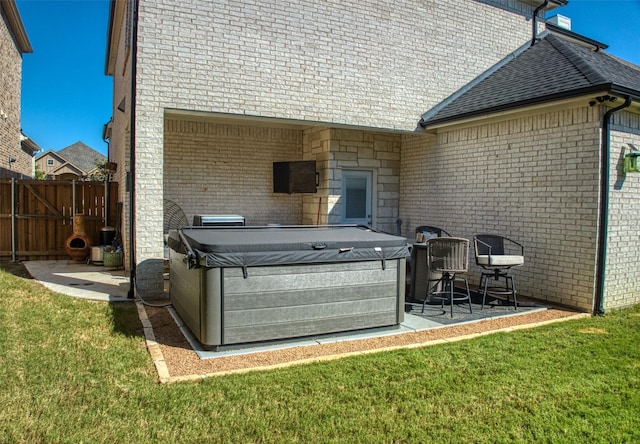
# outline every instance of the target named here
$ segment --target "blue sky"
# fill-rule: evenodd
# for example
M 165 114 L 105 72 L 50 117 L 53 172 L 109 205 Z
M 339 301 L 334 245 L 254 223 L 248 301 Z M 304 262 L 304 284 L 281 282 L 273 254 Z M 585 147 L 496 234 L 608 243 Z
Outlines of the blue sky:
M 572 26 L 572 31 L 608 45 L 606 52 L 640 66 L 640 32 L 638 28 L 640 21 L 640 0 L 569 0 L 568 5 L 557 9 L 547 14 L 547 18 L 557 14 L 571 18 Z
M 104 75 L 109 0 L 16 0 L 24 25 L 35 53 L 23 55 L 22 112 L 22 131 L 44 150 L 59 150 L 79 140 L 106 155 L 108 146 L 102 139 L 103 125 L 111 119 L 112 78 Z M 640 34 L 637 27 L 640 22 L 640 0 L 570 0 L 568 5 L 547 14 L 547 18 L 558 13 L 571 18 L 573 31 L 609 45 L 608 52 L 640 66 Z

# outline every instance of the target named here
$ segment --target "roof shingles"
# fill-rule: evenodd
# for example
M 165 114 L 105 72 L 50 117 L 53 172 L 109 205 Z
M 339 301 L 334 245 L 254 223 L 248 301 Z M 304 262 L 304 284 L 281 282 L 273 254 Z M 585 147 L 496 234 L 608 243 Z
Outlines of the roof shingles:
M 422 116 L 421 126 L 461 119 L 515 108 L 531 104 L 542 103 L 598 91 L 627 92 L 640 98 L 640 67 L 628 63 L 602 52 L 596 52 L 574 43 L 569 42 L 549 33 L 535 45 L 524 50 L 513 58 L 504 61 L 503 65 L 487 76 L 479 79 L 460 92 L 448 98 L 440 105 Z
M 88 173 L 96 167 L 96 161 L 105 160 L 106 157 L 94 149 L 79 141 L 57 152 L 63 157 L 86 173 Z

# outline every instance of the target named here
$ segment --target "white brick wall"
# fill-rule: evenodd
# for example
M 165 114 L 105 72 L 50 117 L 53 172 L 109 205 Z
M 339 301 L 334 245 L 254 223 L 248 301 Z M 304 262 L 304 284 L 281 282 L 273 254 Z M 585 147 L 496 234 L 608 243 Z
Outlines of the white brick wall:
M 379 229 L 394 232 L 398 211 L 400 154 L 400 135 L 314 127 L 307 130 L 260 127 L 189 120 L 185 118 L 168 118 L 165 123 L 164 176 L 164 197 L 180 204 L 190 223 L 194 214 L 240 214 L 246 216 L 248 224 L 311 224 L 340 223 L 340 207 L 330 203 L 339 201 L 341 186 L 339 179 L 341 168 L 372 170 L 377 181 L 376 222 Z M 287 194 L 273 193 L 272 170 L 273 161 L 315 160 L 320 180 L 317 194 Z
M 119 183 L 118 192 L 118 200 L 123 204 L 121 220 L 122 238 L 124 249 L 124 265 L 128 271 L 130 267 L 130 236 L 129 223 L 131 216 L 130 185 L 127 180 L 127 175 L 131 170 L 130 165 L 131 101 L 131 52 L 126 49 L 125 27 L 119 27 L 112 32 L 119 33 L 119 47 L 111 49 L 117 53 L 117 57 L 113 72 L 114 93 L 112 106 L 113 110 L 112 132 L 108 150 L 109 161 L 117 163 L 117 170 L 112 179 Z M 117 109 L 124 98 L 124 111 Z M 145 217 L 139 213 L 136 218 Z M 115 220 L 110 223 L 115 224 Z
M 422 113 L 531 38 L 528 19 L 533 8 L 506 0 L 496 3 L 523 9 L 517 13 L 474 1 L 396 2 L 391 8 L 387 1 L 362 2 L 233 2 L 212 4 L 207 1 L 182 2 L 164 0 L 140 3 L 137 95 L 136 158 L 137 257 L 159 257 L 162 253 L 161 233 L 162 229 L 161 200 L 163 185 L 160 175 L 163 149 L 162 128 L 163 113 L 166 108 L 261 116 L 409 130 L 413 130 Z
M 640 115 L 626 112 L 613 114 L 610 148 L 611 152 L 610 177 L 611 187 L 608 230 L 609 231 L 605 286 L 605 309 L 618 308 L 636 304 L 640 301 L 640 224 L 638 215 L 640 215 L 640 173 L 623 173 L 623 155 L 640 149 Z
M 365 4 L 355 1 L 300 2 L 296 1 L 255 1 L 215 2 L 199 0 L 186 3 L 175 0 L 141 1 L 139 36 L 140 93 L 165 107 L 263 116 L 413 130 L 422 113 L 530 39 L 530 15 L 533 7 L 520 5 L 521 13 L 516 13 L 471 0 L 425 1 L 370 1 Z M 497 1 L 512 8 L 520 2 Z
M 485 233 L 501 234 L 525 244 L 526 264 L 514 271 L 517 287 L 521 294 L 588 310 L 592 308 L 596 243 L 597 237 L 599 110 L 586 105 L 575 108 L 508 119 L 503 122 L 472 126 L 463 129 L 441 130 L 438 135 L 408 136 L 403 140 L 400 217 L 404 220 L 406 233 L 409 237 L 416 226 L 423 224 L 441 226 L 453 235 L 472 239 L 474 234 Z M 469 274 L 470 280 L 478 282 L 480 269 L 473 264 Z
M 173 109 L 299 120 L 321 125 L 342 124 L 354 127 L 414 131 L 421 114 L 529 40 L 532 6 L 513 0 L 486 2 L 467 0 L 373 2 L 339 1 L 313 2 L 248 0 L 229 2 L 158 0 L 141 0 L 139 13 L 135 141 L 136 149 L 136 256 L 138 261 L 162 257 L 162 199 L 165 194 L 164 111 Z M 399 181 L 397 173 L 398 148 L 394 141 L 391 147 L 367 141 L 356 163 L 377 170 L 379 193 L 377 202 L 379 227 L 394 232 Z M 110 149 L 121 168 L 121 184 L 128 166 L 128 115 L 115 110 L 121 99 L 128 96 L 130 60 L 126 58 L 123 31 L 114 77 L 114 134 Z M 315 197 L 303 197 L 303 223 L 318 220 Z M 339 162 L 328 153 L 342 152 L 333 136 L 317 160 L 323 163 Z M 280 214 L 257 210 L 256 220 L 281 219 Z M 337 171 L 330 168 L 325 191 L 335 186 Z M 123 185 L 122 198 L 128 215 L 128 198 Z M 177 191 L 177 185 L 169 183 L 170 194 Z M 327 195 L 327 210 L 335 197 Z M 247 194 L 247 205 L 256 198 Z
M 275 224 L 300 224 L 302 216 L 302 195 L 273 193 L 272 162 L 302 160 L 302 130 L 247 126 L 169 119 L 165 122 L 164 177 L 164 197 L 180 204 L 190 224 L 195 214 L 239 214 L 245 216 L 249 225 Z
M 414 133 L 420 115 L 529 40 L 532 6 L 516 0 L 477 1 L 471 0 L 339 2 L 256 1 L 214 2 L 207 1 L 141 0 L 140 5 L 136 133 L 136 257 L 141 264 L 162 257 L 162 197 L 181 202 L 189 219 L 196 213 L 244 213 L 254 223 L 337 223 L 341 168 L 364 168 L 374 170 L 377 189 L 377 222 L 380 229 L 394 232 L 396 218 L 404 220 L 403 233 L 411 238 L 416 224 L 436 224 L 459 236 L 471 238 L 478 232 L 504 233 L 526 245 L 526 265 L 514 271 L 521 294 L 591 310 L 592 306 L 597 235 L 599 110 L 583 104 L 570 109 L 509 118 L 505 121 L 440 131 L 437 135 Z M 621 307 L 638 300 L 636 226 L 638 185 L 636 175 L 613 176 L 605 307 Z M 320 187 L 316 195 L 280 196 L 271 194 L 271 161 L 315 158 L 320 172 Z M 295 120 L 305 124 L 298 129 L 256 128 L 252 123 L 226 124 L 165 118 L 169 110 L 182 110 Z M 123 114 L 116 110 L 110 160 L 118 162 L 125 215 L 129 204 L 123 177 L 129 166 L 128 142 L 130 133 L 128 109 Z M 616 114 L 612 150 L 640 144 L 637 115 Z M 123 42 L 115 71 L 114 109 L 129 93 L 131 60 L 126 58 Z M 143 279 L 154 280 L 158 273 L 145 270 Z M 383 133 L 375 129 L 405 131 L 405 135 Z M 479 270 L 473 266 L 470 275 L 477 278 Z

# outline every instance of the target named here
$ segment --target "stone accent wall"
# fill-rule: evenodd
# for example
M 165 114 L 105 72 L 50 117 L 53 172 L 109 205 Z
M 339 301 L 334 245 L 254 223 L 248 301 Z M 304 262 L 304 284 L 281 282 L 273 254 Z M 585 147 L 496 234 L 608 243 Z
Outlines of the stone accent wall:
M 316 194 L 305 194 L 303 197 L 303 204 L 302 223 L 313 225 L 325 225 L 329 223 L 329 219 L 328 214 L 333 205 L 330 201 L 329 196 L 330 194 L 329 189 L 335 182 L 335 172 L 333 165 L 331 153 L 331 129 L 321 126 L 306 129 L 303 133 L 303 160 L 316 160 L 316 169 L 319 175 L 319 184 Z
M 304 206 L 303 223 L 314 224 L 341 224 L 341 215 L 342 173 L 344 169 L 352 170 L 371 171 L 373 175 L 373 213 L 372 224 L 373 228 L 390 233 L 396 233 L 396 221 L 398 217 L 401 135 L 393 133 L 383 133 L 368 131 L 328 128 L 312 128 L 305 131 L 304 160 L 315 160 L 320 176 L 320 184 L 317 195 L 308 195 L 304 197 Z
M 195 214 L 236 214 L 245 216 L 249 225 L 280 224 L 302 224 L 302 194 L 273 193 L 273 162 L 302 160 L 302 130 L 279 128 L 259 127 L 192 121 L 168 118 L 165 122 L 164 175 L 164 197 L 177 203 L 183 210 L 190 224 Z
M 525 265 L 514 270 L 518 291 L 524 295 L 581 308 L 588 311 L 592 309 L 597 231 L 599 140 L 600 111 L 585 104 L 565 111 L 552 111 L 456 129 L 440 129 L 437 135 L 406 136 L 403 140 L 400 217 L 405 221 L 406 233 L 411 236 L 415 227 L 422 224 L 440 226 L 456 236 L 472 239 L 474 234 L 485 233 L 502 234 L 525 245 Z M 478 283 L 480 270 L 471 259 L 469 279 Z
M 22 57 L 12 35 L 5 15 L 0 7 L 0 60 L 2 64 L 0 71 L 0 177 L 29 178 L 33 176 L 34 168 L 34 161 L 32 157 L 21 149 L 20 115 L 21 103 Z M 8 163 L 10 157 L 16 161 Z
M 623 158 L 626 153 L 640 150 L 640 115 L 627 112 L 620 112 L 613 115 L 610 147 L 611 153 L 610 176 L 610 198 L 608 232 L 608 245 L 605 281 L 605 310 L 624 307 L 640 302 L 640 224 L 639 220 L 640 210 L 640 173 L 623 173 Z

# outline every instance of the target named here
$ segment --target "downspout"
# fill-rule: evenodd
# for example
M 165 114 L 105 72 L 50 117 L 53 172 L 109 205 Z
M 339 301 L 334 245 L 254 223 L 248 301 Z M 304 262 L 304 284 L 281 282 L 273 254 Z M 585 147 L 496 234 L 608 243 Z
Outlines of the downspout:
M 544 2 L 534 10 L 532 21 L 532 38 L 531 45 L 529 46 L 534 46 L 537 40 L 537 25 L 538 23 L 537 16 L 540 10 L 545 9 L 549 2 L 549 0 L 544 0 Z
M 136 264 L 135 247 L 135 181 L 136 159 L 135 155 L 136 115 L 136 88 L 137 66 L 138 19 L 138 14 L 139 0 L 134 0 L 132 6 L 132 50 L 131 55 L 132 59 L 131 68 L 131 95 L 130 118 L 130 161 L 129 184 L 130 199 L 129 232 L 129 253 L 130 275 L 130 286 L 128 294 L 128 299 L 133 299 L 135 295 Z
M 601 155 L 600 188 L 600 203 L 598 227 L 598 244 L 596 268 L 596 281 L 594 307 L 594 314 L 603 316 L 605 312 L 604 305 L 605 277 L 608 229 L 609 207 L 610 149 L 610 120 L 612 115 L 617 112 L 630 106 L 631 102 L 631 97 L 627 96 L 623 104 L 615 108 L 610 109 L 604 113 L 602 126 Z

